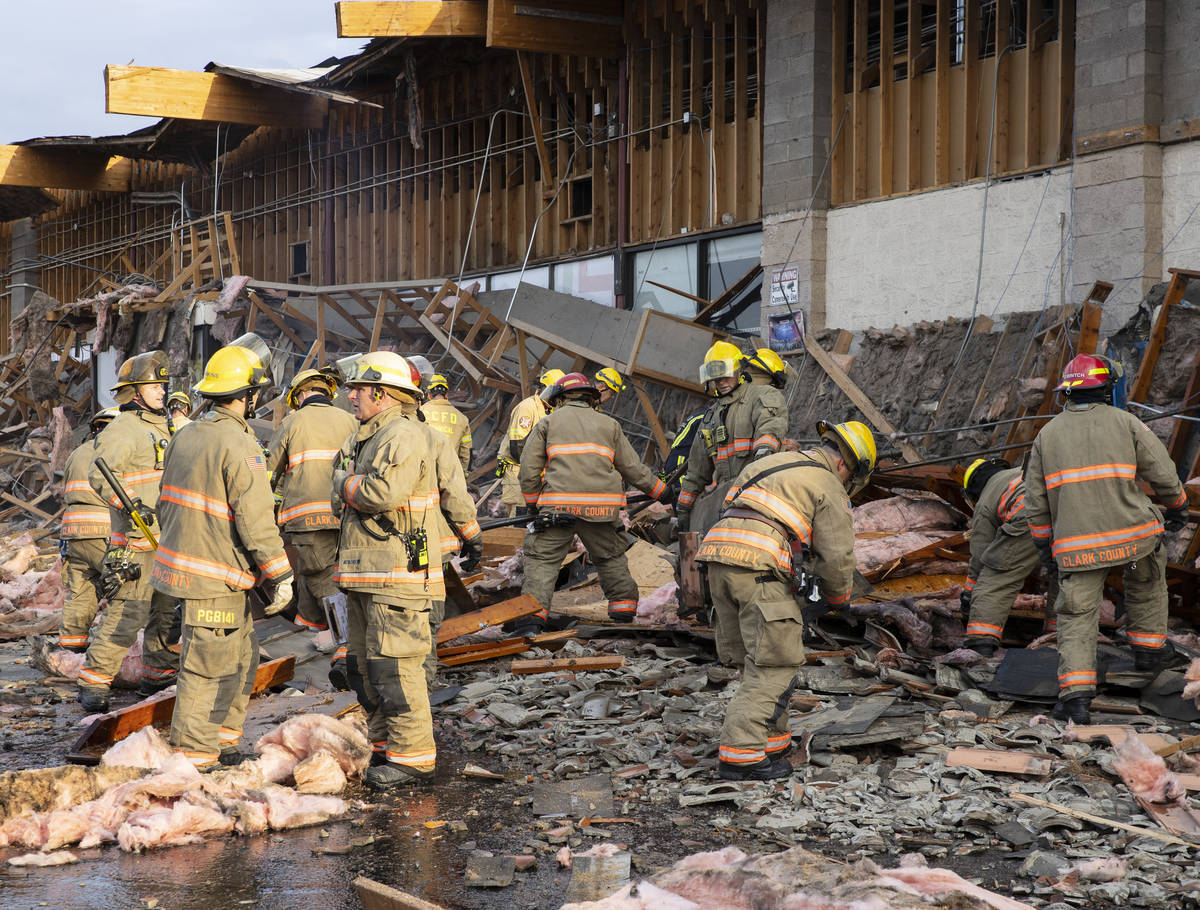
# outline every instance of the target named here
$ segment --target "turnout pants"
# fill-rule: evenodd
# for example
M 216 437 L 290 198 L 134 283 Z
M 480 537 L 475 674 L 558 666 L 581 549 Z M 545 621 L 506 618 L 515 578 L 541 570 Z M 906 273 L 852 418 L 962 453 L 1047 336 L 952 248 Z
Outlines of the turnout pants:
M 1039 568 L 1040 563 L 1036 547 L 1031 536 L 1011 537 L 1001 532 L 984 554 L 982 568 L 971 596 L 970 620 L 966 628 L 966 638 L 999 640 L 1015 600 L 1020 593 L 1028 576 Z M 1058 578 L 1053 576 L 1049 581 L 1046 605 L 1047 625 L 1054 628 L 1054 607 L 1058 594 Z
M 125 583 L 105 609 L 100 625 L 88 648 L 83 666 L 78 677 L 79 686 L 87 688 L 108 689 L 116 675 L 127 651 L 136 641 L 138 631 L 144 628 L 142 664 L 142 678 L 156 682 L 171 680 L 177 675 L 180 658 L 169 650 L 169 637 L 174 618 L 175 599 L 153 590 L 149 583 L 154 551 L 133 552 L 130 557 L 141 566 L 140 578 Z
M 1111 570 L 1123 568 L 1125 609 L 1128 616 L 1128 637 L 1134 650 L 1156 655 L 1161 653 L 1166 644 L 1168 601 L 1165 573 L 1167 557 L 1165 548 L 1160 544 L 1154 551 L 1130 563 L 1091 570 L 1060 573 L 1057 606 L 1058 618 L 1059 684 L 1060 698 L 1093 696 L 1097 687 L 1096 654 L 1100 606 L 1105 579 Z
M 616 524 L 576 520 L 571 526 L 551 527 L 544 531 L 528 532 L 524 537 L 525 569 L 522 593 L 532 595 L 544 608 L 535 616 L 545 621 L 557 578 L 575 535 L 579 536 L 596 568 L 601 586 L 608 601 L 608 613 L 611 619 L 628 622 L 636 613 L 640 590 L 629 572 L 625 555 L 626 541 L 621 528 Z
M 296 625 L 315 631 L 321 631 L 327 628 L 326 617 L 322 601 L 327 597 L 337 594 L 339 590 L 332 580 L 337 563 L 338 529 L 329 529 L 291 534 L 290 543 L 296 552 L 297 564 L 295 568 L 297 607 Z
M 181 660 L 175 709 L 172 719 L 169 742 L 173 749 L 184 754 L 197 766 L 206 766 L 216 761 L 223 749 L 235 747 L 240 737 L 259 662 L 259 646 L 245 592 L 238 592 L 223 598 L 185 600 Z
M 432 687 L 436 677 L 437 669 L 437 636 L 445 615 L 445 600 L 431 601 L 431 607 L 428 614 L 428 621 L 430 636 L 430 646 L 423 663 L 424 671 L 427 687 Z
M 745 662 L 746 654 L 746 646 L 743 640 L 740 623 L 740 607 L 728 585 L 726 573 L 717 573 L 725 579 L 721 585 L 714 585 L 712 571 L 714 564 L 703 563 L 709 596 L 713 607 L 712 621 L 716 648 L 719 662 L 725 665 L 741 668 Z
M 509 517 L 515 516 L 518 509 L 526 505 L 519 481 L 519 464 L 508 464 L 502 476 L 501 489 L 501 501 L 507 508 L 507 513 Z
M 742 681 L 728 706 L 720 738 L 719 761 L 737 765 L 753 764 L 790 746 L 789 702 L 795 683 L 795 676 L 805 657 L 801 608 L 792 595 L 789 584 L 762 570 L 709 563 L 709 583 L 716 597 L 737 605 L 738 626 L 745 652 Z
M 348 591 L 348 641 L 347 674 L 351 685 L 368 717 L 368 733 L 376 752 L 383 752 L 389 762 L 407 766 L 421 773 L 433 773 L 436 762 L 436 751 L 424 664 L 430 652 L 430 613 L 433 602 L 427 600 L 394 600 L 366 592 Z
M 102 566 L 108 543 L 104 538 L 86 538 L 66 540 L 66 553 L 62 569 L 64 583 L 67 593 L 60 622 L 59 643 L 61 647 L 77 650 L 87 648 L 90 629 L 98 611 Z

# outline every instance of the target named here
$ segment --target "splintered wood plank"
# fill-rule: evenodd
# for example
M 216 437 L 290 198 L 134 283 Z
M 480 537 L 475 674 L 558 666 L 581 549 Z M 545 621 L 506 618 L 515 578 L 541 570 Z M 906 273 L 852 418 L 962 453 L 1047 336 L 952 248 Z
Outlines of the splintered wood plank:
M 444 906 L 431 903 L 407 893 L 360 875 L 352 883 L 365 910 L 445 910 Z
M 447 666 L 455 666 L 488 660 L 523 652 L 530 648 L 529 640 L 524 638 L 516 638 L 480 644 L 461 646 L 449 649 L 438 649 L 438 661 Z M 443 655 L 444 651 L 453 651 L 457 653 Z
M 84 764 L 96 764 L 105 749 L 147 726 L 170 724 L 177 697 L 171 695 L 157 700 L 138 703 L 97 718 L 73 745 L 67 756 L 69 762 Z M 278 659 L 258 664 L 253 693 L 257 693 L 291 680 L 295 670 L 296 656 L 292 654 Z
M 490 626 L 498 625 L 508 621 L 531 615 L 542 609 L 537 600 L 530 595 L 521 595 L 515 598 L 446 620 L 439 629 L 438 644 L 443 643 Z
M 1135 727 L 1121 725 L 1090 725 L 1074 727 L 1074 735 L 1078 742 L 1091 742 L 1095 740 L 1106 740 L 1111 746 L 1117 746 L 1129 736 L 1134 735 L 1150 749 L 1160 755 L 1166 755 L 1171 753 L 1158 751 L 1176 744 L 1176 739 L 1168 735 L 1156 733 L 1138 733 Z
M 1043 753 L 1034 754 L 1030 753 L 968 748 L 954 748 L 945 757 L 945 767 L 965 767 L 983 771 L 1044 776 L 1051 772 L 1054 756 Z
M 607 656 L 551 659 L 539 660 L 514 660 L 509 671 L 514 674 L 530 674 L 561 671 L 617 669 L 625 665 L 625 657 L 620 655 Z

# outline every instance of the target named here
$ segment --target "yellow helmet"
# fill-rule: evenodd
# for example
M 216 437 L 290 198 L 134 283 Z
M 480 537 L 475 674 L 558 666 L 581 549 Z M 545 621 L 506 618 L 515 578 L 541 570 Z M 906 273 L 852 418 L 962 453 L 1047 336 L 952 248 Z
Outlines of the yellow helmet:
M 972 502 L 977 501 L 988 481 L 998 472 L 1009 469 L 1011 465 L 1005 460 L 1001 458 L 977 458 L 966 468 L 962 480 L 962 487 L 965 494 Z
M 90 420 L 90 426 L 93 431 L 97 431 L 101 429 L 113 420 L 120 413 L 119 408 L 113 407 L 109 407 L 97 411 Z
M 787 367 L 782 358 L 777 352 L 769 348 L 763 347 L 746 356 L 743 362 L 743 367 L 755 369 L 767 375 L 770 379 L 771 385 L 781 389 L 787 384 Z
M 168 357 L 162 350 L 154 350 L 137 355 L 124 361 L 118 369 L 117 384 L 110 390 L 114 392 L 120 389 L 143 384 L 164 384 L 168 382 Z
M 851 496 L 865 487 L 869 477 L 876 465 L 877 455 L 876 444 L 872 433 L 866 425 L 859 421 L 851 421 L 835 424 L 820 419 L 816 425 L 817 432 L 823 440 L 828 439 L 836 443 L 852 475 L 848 487 L 848 492 Z
M 432 393 L 435 391 L 449 392 L 448 382 L 445 376 L 441 374 L 433 374 L 429 379 L 426 388 L 427 392 Z
M 166 400 L 166 406 L 168 410 L 174 407 L 182 407 L 190 412 L 192 408 L 192 402 L 188 393 L 181 391 L 177 391 L 170 394 Z
M 558 381 L 564 377 L 565 373 L 559 369 L 549 369 L 541 374 L 539 378 L 540 385 L 545 388 L 549 388 L 555 385 Z
M 295 376 L 288 389 L 285 400 L 290 409 L 296 410 L 300 404 L 296 396 L 301 392 L 319 385 L 325 389 L 329 398 L 333 398 L 336 394 L 339 384 L 335 376 L 325 370 L 309 369 L 302 371 Z
M 250 349 L 234 345 L 228 345 L 215 352 L 206 365 L 204 377 L 195 385 L 194 390 L 205 398 L 233 396 L 245 391 L 262 388 L 270 384 L 266 369 L 260 359 Z
M 718 379 L 738 376 L 740 362 L 743 358 L 742 352 L 735 344 L 725 341 L 718 341 L 711 345 L 705 355 L 699 374 L 701 384 L 705 385 Z
M 621 376 L 616 369 L 609 367 L 605 367 L 598 371 L 594 377 L 598 389 L 602 386 L 606 387 L 614 393 L 619 393 L 625 390 L 625 385 Z
M 362 356 L 354 365 L 353 372 L 346 380 L 348 386 L 367 385 L 378 385 L 402 392 L 419 400 L 421 396 L 419 385 L 419 374 L 403 356 L 391 351 L 373 351 Z

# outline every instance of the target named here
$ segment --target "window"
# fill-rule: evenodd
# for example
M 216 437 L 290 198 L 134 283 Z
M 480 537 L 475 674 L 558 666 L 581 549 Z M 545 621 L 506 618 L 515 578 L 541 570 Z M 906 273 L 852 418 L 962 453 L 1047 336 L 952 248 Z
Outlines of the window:
M 553 288 L 563 293 L 587 299 L 606 306 L 613 306 L 615 285 L 614 260 L 611 255 L 572 262 L 556 264 L 553 269 Z
M 756 232 L 719 238 L 708 242 L 707 269 L 708 273 L 707 298 L 713 301 L 761 261 L 762 235 Z M 739 331 L 755 334 L 759 333 L 761 319 L 760 306 L 761 278 L 742 290 L 723 313 L 716 314 L 717 320 L 715 324 L 730 331 Z
M 549 267 L 527 268 L 522 276 L 521 270 L 490 276 L 488 286 L 489 290 L 511 289 L 517 287 L 518 282 L 543 287 L 549 287 Z
M 669 288 L 697 296 L 698 284 L 698 242 L 687 244 L 656 248 L 635 254 L 633 268 L 634 310 L 651 309 L 688 319 L 696 315 L 696 302 L 665 288 Z
M 309 241 L 289 243 L 289 258 L 290 264 L 289 277 L 293 279 L 310 277 L 309 260 Z

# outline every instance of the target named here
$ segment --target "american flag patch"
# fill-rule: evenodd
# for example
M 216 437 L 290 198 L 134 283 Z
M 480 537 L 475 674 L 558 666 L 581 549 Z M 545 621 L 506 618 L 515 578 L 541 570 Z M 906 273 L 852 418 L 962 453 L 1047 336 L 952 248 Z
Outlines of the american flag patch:
M 264 458 L 260 455 L 253 456 L 246 456 L 246 462 L 251 470 L 265 470 L 265 463 Z

